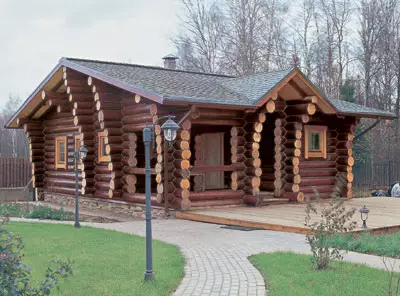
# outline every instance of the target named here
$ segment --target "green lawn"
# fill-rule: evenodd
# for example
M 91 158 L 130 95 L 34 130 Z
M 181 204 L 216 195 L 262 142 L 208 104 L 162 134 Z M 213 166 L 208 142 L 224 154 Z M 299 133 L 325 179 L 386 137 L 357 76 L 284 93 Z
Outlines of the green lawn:
M 388 279 L 387 275 L 384 271 L 350 263 L 338 261 L 332 262 L 329 269 L 322 271 L 316 271 L 312 269 L 310 257 L 306 255 L 279 252 L 277 253 L 261 254 L 250 257 L 250 261 L 261 271 L 267 283 L 269 291 L 268 296 L 285 296 L 289 295 L 304 296 L 354 296 L 358 295 L 371 296 L 387 295 L 386 291 Z
M 60 285 L 60 291 L 54 291 L 53 295 L 71 295 L 75 296 L 82 295 L 170 295 L 179 284 L 183 276 L 184 259 L 177 247 L 157 241 L 153 243 L 154 267 L 156 279 L 155 283 L 143 283 L 145 264 L 145 242 L 144 238 L 117 232 L 85 227 L 77 229 L 70 225 L 61 225 L 38 223 L 26 223 L 12 222 L 6 226 L 8 230 L 21 235 L 25 244 L 24 252 L 25 256 L 23 261 L 32 268 L 33 279 L 38 283 L 43 277 L 49 262 L 53 259 L 63 259 L 70 258 L 72 262 L 73 275 Z
M 341 249 L 352 251 L 396 258 L 400 258 L 400 232 L 387 234 L 376 235 L 372 235 L 367 232 L 355 235 L 351 234 L 338 235 L 330 239 L 329 243 L 333 246 L 336 246 Z

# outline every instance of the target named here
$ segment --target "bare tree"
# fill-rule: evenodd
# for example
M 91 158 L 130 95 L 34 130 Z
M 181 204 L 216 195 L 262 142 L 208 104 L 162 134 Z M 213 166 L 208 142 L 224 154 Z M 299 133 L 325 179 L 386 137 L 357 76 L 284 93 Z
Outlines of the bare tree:
M 174 40 L 176 46 L 180 55 L 180 66 L 185 69 L 213 73 L 221 73 L 220 60 L 223 37 L 223 31 L 224 17 L 219 7 L 216 2 L 208 4 L 206 0 L 182 0 L 184 8 L 184 15 L 181 21 L 184 30 L 180 32 Z
M 0 114 L 0 156 L 17 157 L 28 157 L 28 144 L 26 136 L 23 130 L 9 129 L 5 129 L 5 125 L 9 118 L 14 114 L 17 109 L 22 103 L 19 97 L 14 95 L 10 94 L 9 98 Z

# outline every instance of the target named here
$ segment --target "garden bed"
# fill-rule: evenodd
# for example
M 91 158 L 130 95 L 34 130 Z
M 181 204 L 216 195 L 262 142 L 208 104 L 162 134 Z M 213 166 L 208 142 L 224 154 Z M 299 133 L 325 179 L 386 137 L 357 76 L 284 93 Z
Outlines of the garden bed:
M 22 218 L 41 219 L 46 220 L 69 221 L 74 221 L 74 212 L 67 211 L 62 207 L 57 206 L 49 204 L 38 203 L 30 202 L 0 202 L 0 217 L 15 217 Z M 103 217 L 99 216 L 85 215 L 80 213 L 79 217 L 80 221 L 95 222 L 105 223 L 110 222 L 115 222 L 118 220 Z

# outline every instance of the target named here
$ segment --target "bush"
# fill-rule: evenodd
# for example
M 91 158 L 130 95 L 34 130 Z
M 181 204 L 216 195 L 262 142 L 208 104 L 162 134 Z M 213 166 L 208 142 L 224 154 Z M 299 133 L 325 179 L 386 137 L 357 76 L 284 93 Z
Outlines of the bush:
M 22 217 L 23 215 L 23 211 L 19 203 L 0 203 L 0 217 Z
M 24 218 L 31 218 L 42 219 L 57 220 L 61 221 L 66 220 L 73 220 L 74 216 L 70 213 L 64 211 L 64 210 L 62 206 L 59 210 L 48 207 L 49 206 L 38 205 L 33 208 L 29 213 L 25 214 Z
M 70 260 L 64 261 L 53 261 L 51 266 L 48 267 L 44 278 L 38 288 L 31 287 L 30 280 L 30 268 L 22 262 L 23 254 L 22 255 L 23 243 L 21 237 L 7 231 L 4 226 L 6 221 L 0 221 L 0 296 L 37 296 L 50 295 L 51 290 L 55 287 L 58 287 L 59 279 L 61 278 L 66 279 L 72 272 Z
M 41 219 L 58 220 L 74 220 L 74 216 L 71 212 L 66 212 L 62 206 L 59 210 L 50 207 L 45 205 L 20 204 L 20 203 L 0 203 L 0 217 L 20 217 Z
M 310 246 L 312 254 L 312 262 L 315 268 L 318 270 L 326 269 L 329 265 L 330 259 L 342 259 L 343 257 L 340 252 L 340 249 L 335 246 L 331 246 L 329 242 L 330 238 L 335 235 L 353 230 L 357 222 L 351 221 L 356 209 L 346 210 L 343 199 L 338 198 L 332 198 L 327 205 L 321 204 L 321 208 L 320 213 L 311 201 L 307 201 L 305 225 L 308 229 L 306 236 L 306 240 Z M 318 222 L 311 222 L 312 214 L 322 217 Z M 319 201 L 319 193 L 314 189 L 317 199 L 317 204 Z

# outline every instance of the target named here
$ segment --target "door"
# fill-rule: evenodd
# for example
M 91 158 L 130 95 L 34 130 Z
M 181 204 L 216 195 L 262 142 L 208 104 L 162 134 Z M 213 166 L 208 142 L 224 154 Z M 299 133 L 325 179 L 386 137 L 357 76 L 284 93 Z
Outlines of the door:
M 224 149 L 224 133 L 207 133 L 202 135 L 202 164 L 212 166 L 220 166 L 224 165 L 224 157 L 223 153 Z M 205 172 L 205 189 L 224 189 L 224 172 Z

